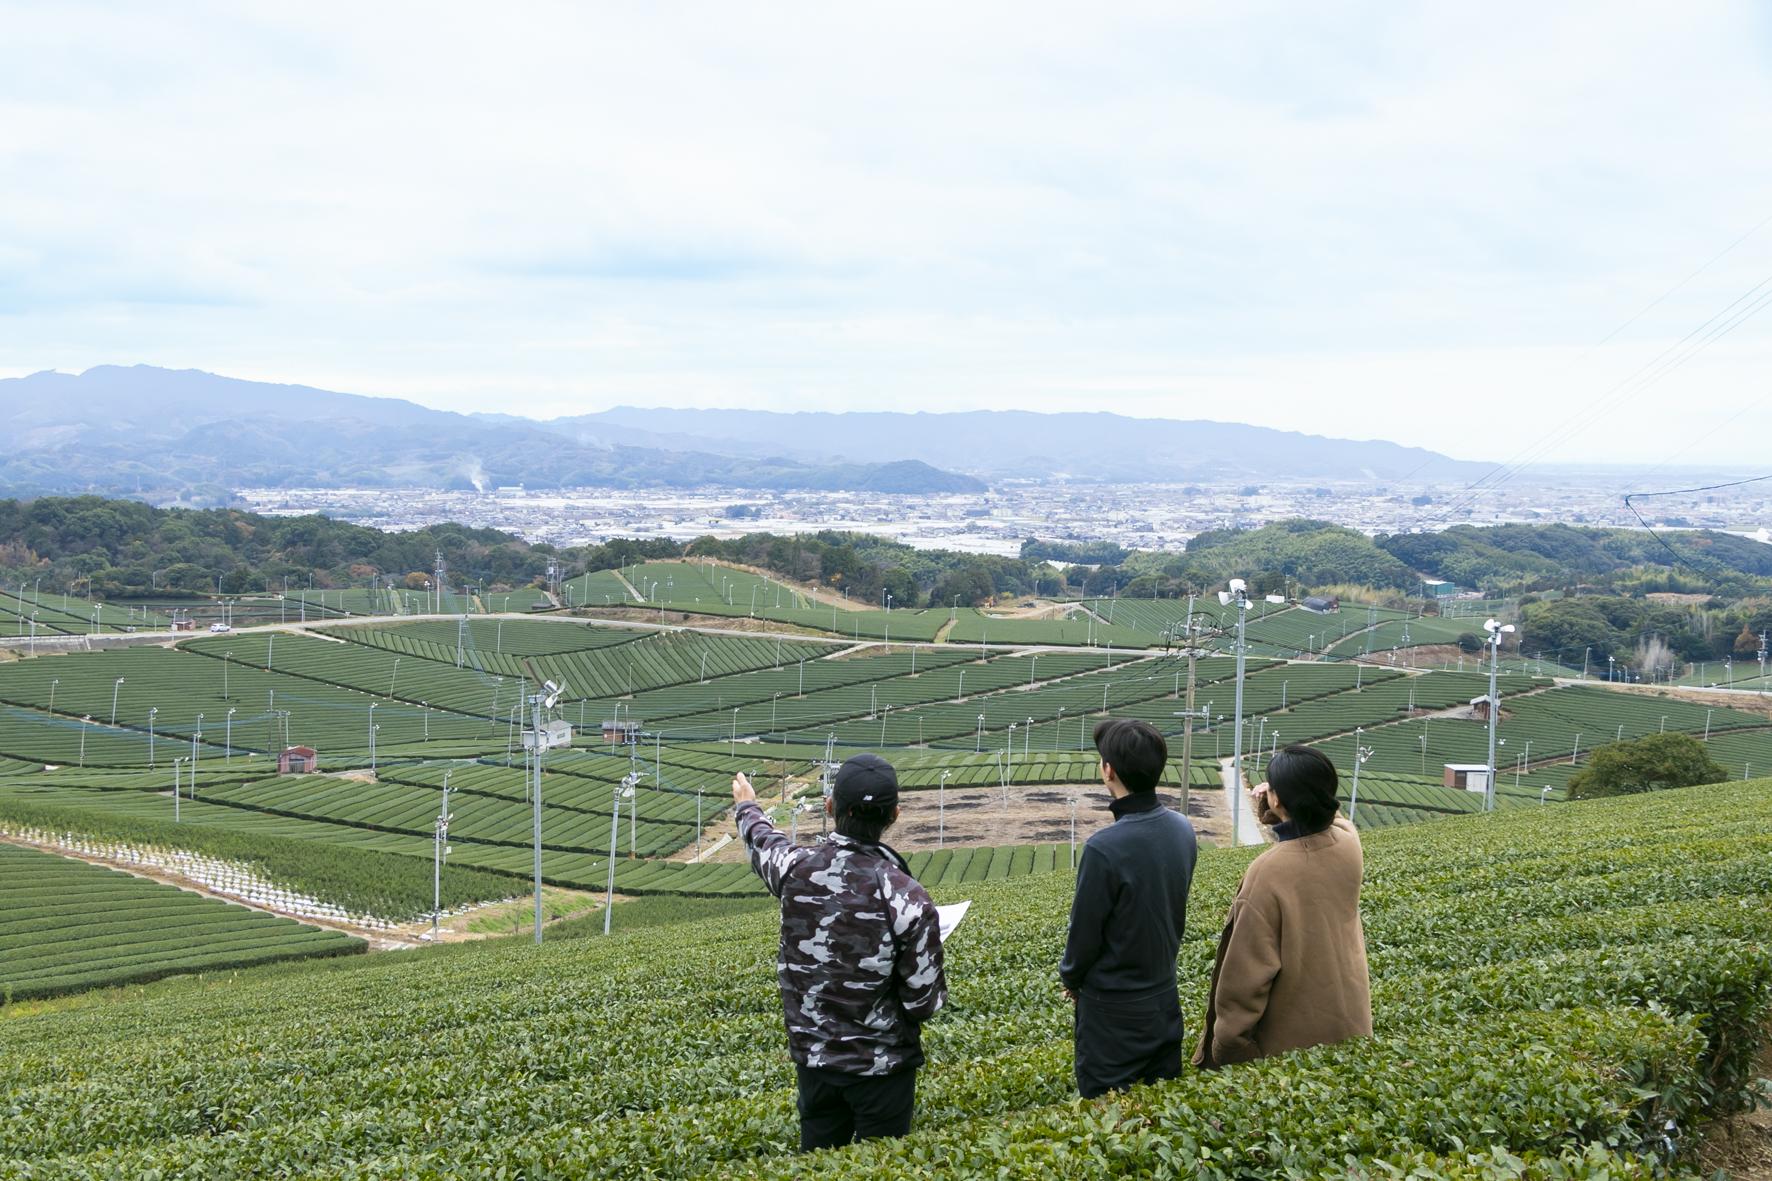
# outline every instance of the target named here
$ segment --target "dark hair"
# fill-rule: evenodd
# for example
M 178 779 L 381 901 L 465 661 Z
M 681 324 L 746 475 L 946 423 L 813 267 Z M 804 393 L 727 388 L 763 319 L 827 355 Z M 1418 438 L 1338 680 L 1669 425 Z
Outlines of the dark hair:
M 1098 724 L 1093 733 L 1093 739 L 1103 762 L 1112 768 L 1118 781 L 1131 792 L 1145 792 L 1154 790 L 1160 780 L 1167 758 L 1166 742 L 1156 729 L 1144 721 L 1133 719 L 1109 719 Z
M 885 831 L 894 823 L 897 805 L 896 799 L 891 802 L 853 803 L 835 816 L 835 828 L 838 833 L 848 838 L 866 843 L 879 843 Z
M 1275 754 L 1267 766 L 1267 782 L 1302 835 L 1320 832 L 1330 826 L 1338 811 L 1338 775 L 1332 760 L 1318 748 L 1300 745 L 1290 745 Z

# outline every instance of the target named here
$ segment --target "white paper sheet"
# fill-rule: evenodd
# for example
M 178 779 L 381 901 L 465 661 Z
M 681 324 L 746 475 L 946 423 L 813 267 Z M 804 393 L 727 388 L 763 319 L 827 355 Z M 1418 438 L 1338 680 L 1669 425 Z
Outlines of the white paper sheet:
M 945 943 L 964 918 L 972 903 L 968 900 L 945 906 L 937 906 L 940 939 Z

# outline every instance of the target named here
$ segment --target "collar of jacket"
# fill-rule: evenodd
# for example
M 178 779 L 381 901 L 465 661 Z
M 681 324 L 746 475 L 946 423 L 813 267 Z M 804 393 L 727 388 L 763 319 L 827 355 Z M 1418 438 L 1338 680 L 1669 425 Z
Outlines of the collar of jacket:
M 1296 822 L 1287 819 L 1274 826 L 1272 831 L 1277 841 L 1282 842 L 1293 840 L 1298 838 L 1302 835 L 1299 831 Z
M 1162 806 L 1156 790 L 1147 792 L 1132 792 L 1125 796 L 1110 801 L 1110 809 L 1116 820 L 1128 815 L 1154 811 Z
M 883 843 L 864 842 L 833 831 L 825 839 L 832 845 L 860 852 L 871 852 L 883 854 L 897 864 L 899 868 L 908 874 L 910 870 L 907 862 L 895 849 Z

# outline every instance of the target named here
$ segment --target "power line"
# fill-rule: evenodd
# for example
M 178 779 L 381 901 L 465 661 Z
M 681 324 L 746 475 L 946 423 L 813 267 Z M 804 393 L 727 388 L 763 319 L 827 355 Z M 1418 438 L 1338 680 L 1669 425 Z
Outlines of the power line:
M 1650 301 L 1635 313 L 1615 327 L 1596 343 L 1591 345 L 1569 364 L 1569 369 L 1585 360 L 1594 352 L 1609 343 L 1651 311 L 1772 222 L 1772 213 L 1761 220 L 1684 277 Z M 1414 476 L 1433 460 L 1427 459 L 1402 477 L 1405 481 Z
M 1748 485 L 1772 479 L 1772 474 L 1710 485 L 1659 492 L 1637 492 L 1626 494 L 1623 499 L 1625 505 L 1637 520 L 1674 558 L 1678 563 L 1700 574 L 1706 573 L 1690 563 L 1658 532 L 1646 521 L 1633 503 L 1633 499 L 1646 499 L 1706 492 Z
M 1500 486 L 1549 449 L 1562 443 L 1625 397 L 1641 393 L 1772 304 L 1772 290 L 1765 290 L 1772 281 L 1770 274 L 1621 381 L 1599 395 L 1534 444 L 1463 488 L 1435 518 L 1438 525 L 1482 494 Z

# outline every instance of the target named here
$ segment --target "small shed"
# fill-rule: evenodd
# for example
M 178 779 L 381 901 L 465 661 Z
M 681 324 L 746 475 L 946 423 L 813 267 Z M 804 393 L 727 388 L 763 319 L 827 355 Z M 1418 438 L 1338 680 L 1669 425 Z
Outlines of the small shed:
M 605 719 L 602 723 L 602 737 L 605 742 L 611 744 L 632 744 L 637 742 L 641 731 L 641 722 L 633 719 Z
M 278 757 L 278 775 L 314 773 L 318 770 L 317 750 L 307 746 L 291 746 L 282 751 Z
M 1468 703 L 1471 709 L 1472 717 L 1479 721 L 1488 721 L 1490 714 L 1490 700 L 1487 694 L 1470 699 Z
M 570 723 L 562 719 L 556 719 L 543 723 L 540 733 L 540 749 L 545 750 L 561 748 L 570 745 L 572 738 L 572 728 Z M 537 746 L 536 731 L 529 729 L 522 730 L 523 750 L 534 750 Z
M 178 631 L 195 631 L 195 621 L 188 619 L 175 619 L 171 621 L 171 630 Z
M 1444 764 L 1443 786 L 1480 794 L 1487 794 L 1489 770 L 1487 764 Z
M 1309 596 L 1303 600 L 1301 606 L 1306 610 L 1321 614 L 1325 614 L 1338 611 L 1340 607 L 1339 597 L 1335 596 Z

